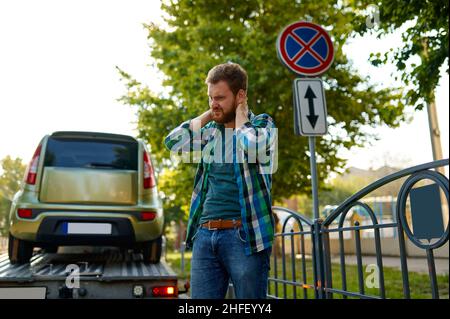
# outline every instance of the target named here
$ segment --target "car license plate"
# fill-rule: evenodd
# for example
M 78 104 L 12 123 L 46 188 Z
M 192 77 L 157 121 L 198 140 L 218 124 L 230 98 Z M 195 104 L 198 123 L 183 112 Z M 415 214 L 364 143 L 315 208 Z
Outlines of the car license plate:
M 112 234 L 112 225 L 108 223 L 65 223 L 64 226 L 64 233 L 67 234 L 93 234 L 108 235 Z
M 47 291 L 47 287 L 5 287 L 0 289 L 0 300 L 5 299 L 46 299 Z

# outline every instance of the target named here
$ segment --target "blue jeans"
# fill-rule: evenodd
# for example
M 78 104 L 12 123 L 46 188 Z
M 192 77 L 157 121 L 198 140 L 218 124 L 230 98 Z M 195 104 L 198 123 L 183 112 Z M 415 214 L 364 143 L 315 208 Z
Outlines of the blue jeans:
M 191 264 L 191 298 L 196 299 L 224 299 L 227 291 L 230 279 L 233 284 L 236 298 L 241 299 L 265 299 L 267 294 L 268 275 L 270 268 L 270 261 L 271 247 L 246 257 L 244 250 L 245 238 L 245 233 L 242 227 L 238 228 L 219 230 L 210 230 L 200 227 L 194 236 L 192 257 Z

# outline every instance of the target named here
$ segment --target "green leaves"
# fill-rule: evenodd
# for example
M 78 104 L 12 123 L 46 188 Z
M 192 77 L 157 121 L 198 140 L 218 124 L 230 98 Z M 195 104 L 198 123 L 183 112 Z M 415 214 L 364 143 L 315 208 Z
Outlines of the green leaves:
M 1 160 L 0 159 L 0 163 L 3 172 L 0 176 L 0 235 L 5 236 L 8 234 L 9 228 L 9 211 L 12 199 L 14 195 L 19 189 L 24 176 L 26 166 L 22 164 L 22 160 L 19 158 L 14 159 L 9 156 L 7 156 Z
M 401 75 L 402 80 L 406 86 L 411 85 L 412 89 L 406 94 L 404 103 L 415 106 L 417 110 L 423 107 L 421 100 L 428 102 L 434 99 L 434 91 L 439 81 L 440 75 L 439 71 L 442 65 L 447 61 L 447 74 L 448 72 L 449 40 L 448 36 L 449 16 L 449 0 L 435 0 L 431 1 L 415 0 L 406 1 L 398 0 L 380 0 L 377 4 L 380 10 L 379 28 L 377 34 L 380 38 L 400 28 L 408 27 L 402 35 L 403 43 L 398 50 L 385 53 L 385 58 L 380 60 L 380 53 L 371 59 L 371 63 L 376 66 L 390 62 L 396 66 Z M 350 1 L 354 10 L 362 10 L 374 1 Z M 374 32 L 364 28 L 357 28 L 360 34 Z M 420 57 L 421 64 L 410 63 L 413 59 Z M 362 15 L 359 19 L 361 22 Z
M 336 154 L 338 149 L 362 145 L 373 138 L 360 129 L 365 125 L 374 126 L 382 124 L 395 127 L 403 118 L 404 103 L 400 101 L 403 92 L 393 89 L 377 90 L 354 70 L 341 48 L 354 31 L 355 14 L 348 8 L 343 8 L 341 1 L 300 1 L 283 0 L 269 1 L 182 0 L 162 5 L 168 16 L 166 22 L 169 26 L 168 30 L 152 25 L 147 26 L 151 48 L 151 57 L 165 76 L 164 86 L 168 89 L 163 93 L 155 94 L 152 90 L 133 80 L 131 76 L 123 72 L 127 92 L 120 100 L 137 108 L 139 134 L 151 144 L 153 154 L 162 164 L 162 170 L 160 189 L 165 195 L 165 207 L 187 207 L 192 192 L 194 165 L 182 164 L 172 168 L 175 164 L 169 160 L 169 152 L 164 149 L 163 140 L 170 130 L 183 121 L 203 113 L 209 106 L 204 82 L 207 73 L 214 65 L 230 61 L 239 63 L 247 70 L 249 77 L 249 107 L 255 114 L 267 113 L 273 117 L 279 130 L 279 164 L 277 173 L 273 177 L 273 198 L 277 199 L 310 192 L 308 145 L 307 139 L 293 135 L 292 81 L 296 76 L 288 71 L 278 60 L 275 48 L 275 42 L 279 32 L 289 23 L 310 17 L 317 23 L 329 30 L 337 48 L 333 66 L 322 77 L 327 86 L 326 95 L 331 131 L 340 132 L 317 141 L 317 151 L 322 161 L 319 168 L 319 179 L 322 183 L 331 171 L 337 171 L 345 165 L 345 161 Z

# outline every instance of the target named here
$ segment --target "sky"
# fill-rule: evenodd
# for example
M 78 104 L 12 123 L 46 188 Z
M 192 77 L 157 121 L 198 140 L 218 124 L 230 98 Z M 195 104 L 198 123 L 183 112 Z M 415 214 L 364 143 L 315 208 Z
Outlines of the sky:
M 134 122 L 136 118 L 134 109 L 117 101 L 125 92 L 125 88 L 115 67 L 119 67 L 157 92 L 161 89 L 160 78 L 151 67 L 147 35 L 142 23 L 162 21 L 159 1 L 131 0 L 60 1 L 54 0 L 0 0 L 0 159 L 8 155 L 22 158 L 27 164 L 41 138 L 45 135 L 60 130 L 98 131 L 131 135 L 137 135 Z M 383 127 L 373 130 L 381 139 L 364 149 L 342 150 L 338 153 L 348 159 L 348 165 L 366 169 L 371 167 L 376 168 L 383 165 L 406 166 L 432 161 L 427 114 L 425 110 L 415 113 L 413 122 L 403 124 L 395 130 Z M 389 76 L 394 67 L 374 68 L 367 62 L 370 52 L 387 49 L 400 43 L 398 34 L 380 41 L 369 36 L 354 40 L 344 48 L 357 70 L 364 76 L 370 75 L 373 81 L 383 86 L 398 84 Z M 444 157 L 448 159 L 449 114 L 448 77 L 445 73 L 436 92 L 437 107 Z
M 369 132 L 377 134 L 379 139 L 364 148 L 355 148 L 349 151 L 344 150 L 339 153 L 348 159 L 347 165 L 365 169 L 369 168 L 377 168 L 381 166 L 388 165 L 401 168 L 433 161 L 432 149 L 430 138 L 427 108 L 414 112 L 410 107 L 408 113 L 412 118 L 412 122 L 404 123 L 394 129 L 384 126 L 368 130 Z M 374 67 L 367 61 L 371 53 L 378 52 L 385 53 L 391 48 L 397 48 L 401 43 L 401 31 L 394 34 L 389 35 L 382 39 L 377 39 L 373 36 L 365 36 L 352 40 L 343 49 L 351 59 L 355 67 L 362 76 L 370 76 L 370 82 L 381 88 L 388 87 L 402 87 L 400 80 L 395 81 L 392 75 L 396 73 L 395 67 L 391 64 L 381 67 Z M 441 78 L 435 92 L 436 106 L 438 117 L 438 123 L 441 134 L 441 144 L 444 158 L 449 158 L 449 78 L 444 65 L 441 69 Z M 418 59 L 409 62 L 421 63 Z

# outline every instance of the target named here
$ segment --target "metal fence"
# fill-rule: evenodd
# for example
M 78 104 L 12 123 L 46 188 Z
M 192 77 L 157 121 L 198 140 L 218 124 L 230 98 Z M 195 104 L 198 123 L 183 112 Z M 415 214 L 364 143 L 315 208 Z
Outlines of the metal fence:
M 406 247 L 408 240 L 425 252 L 428 271 L 430 297 L 436 299 L 440 297 L 436 271 L 434 251 L 449 242 L 449 230 L 448 206 L 449 198 L 449 179 L 433 169 L 450 165 L 447 159 L 405 169 L 385 177 L 364 188 L 346 200 L 336 208 L 324 219 L 312 220 L 297 212 L 281 207 L 273 207 L 274 213 L 285 215 L 275 234 L 268 288 L 268 298 L 314 298 L 318 299 L 347 298 L 382 299 L 387 298 L 386 285 L 401 285 L 402 298 L 411 299 L 410 275 Z M 413 198 L 410 192 L 422 188 L 425 181 L 430 185 L 434 185 L 432 190 L 437 203 L 426 203 L 430 208 L 425 217 L 438 216 L 431 210 L 442 209 L 442 232 L 436 235 L 436 226 L 432 235 L 421 236 L 416 234 L 422 227 L 405 207 L 409 206 Z M 395 207 L 395 218 L 390 222 L 379 220 L 371 207 L 362 201 L 363 197 L 383 186 L 402 178 L 406 178 L 399 191 Z M 394 282 L 386 282 L 383 261 L 384 257 L 380 231 L 387 230 L 396 234 L 401 277 Z M 361 232 L 372 231 L 374 235 L 363 239 L 371 241 L 375 251 L 372 283 L 377 289 L 366 289 L 364 270 Z M 348 214 L 354 207 L 358 207 L 366 212 L 370 223 L 361 224 L 357 221 L 348 225 Z M 352 243 L 356 246 L 352 249 L 356 262 L 355 269 L 350 274 L 348 270 L 346 239 L 349 233 L 353 239 Z M 333 251 L 338 251 L 338 256 L 332 256 L 330 237 L 337 237 L 338 250 L 335 246 Z M 424 197 L 419 198 L 423 204 Z M 448 285 L 448 274 L 445 282 Z M 448 286 L 446 292 L 448 296 Z

